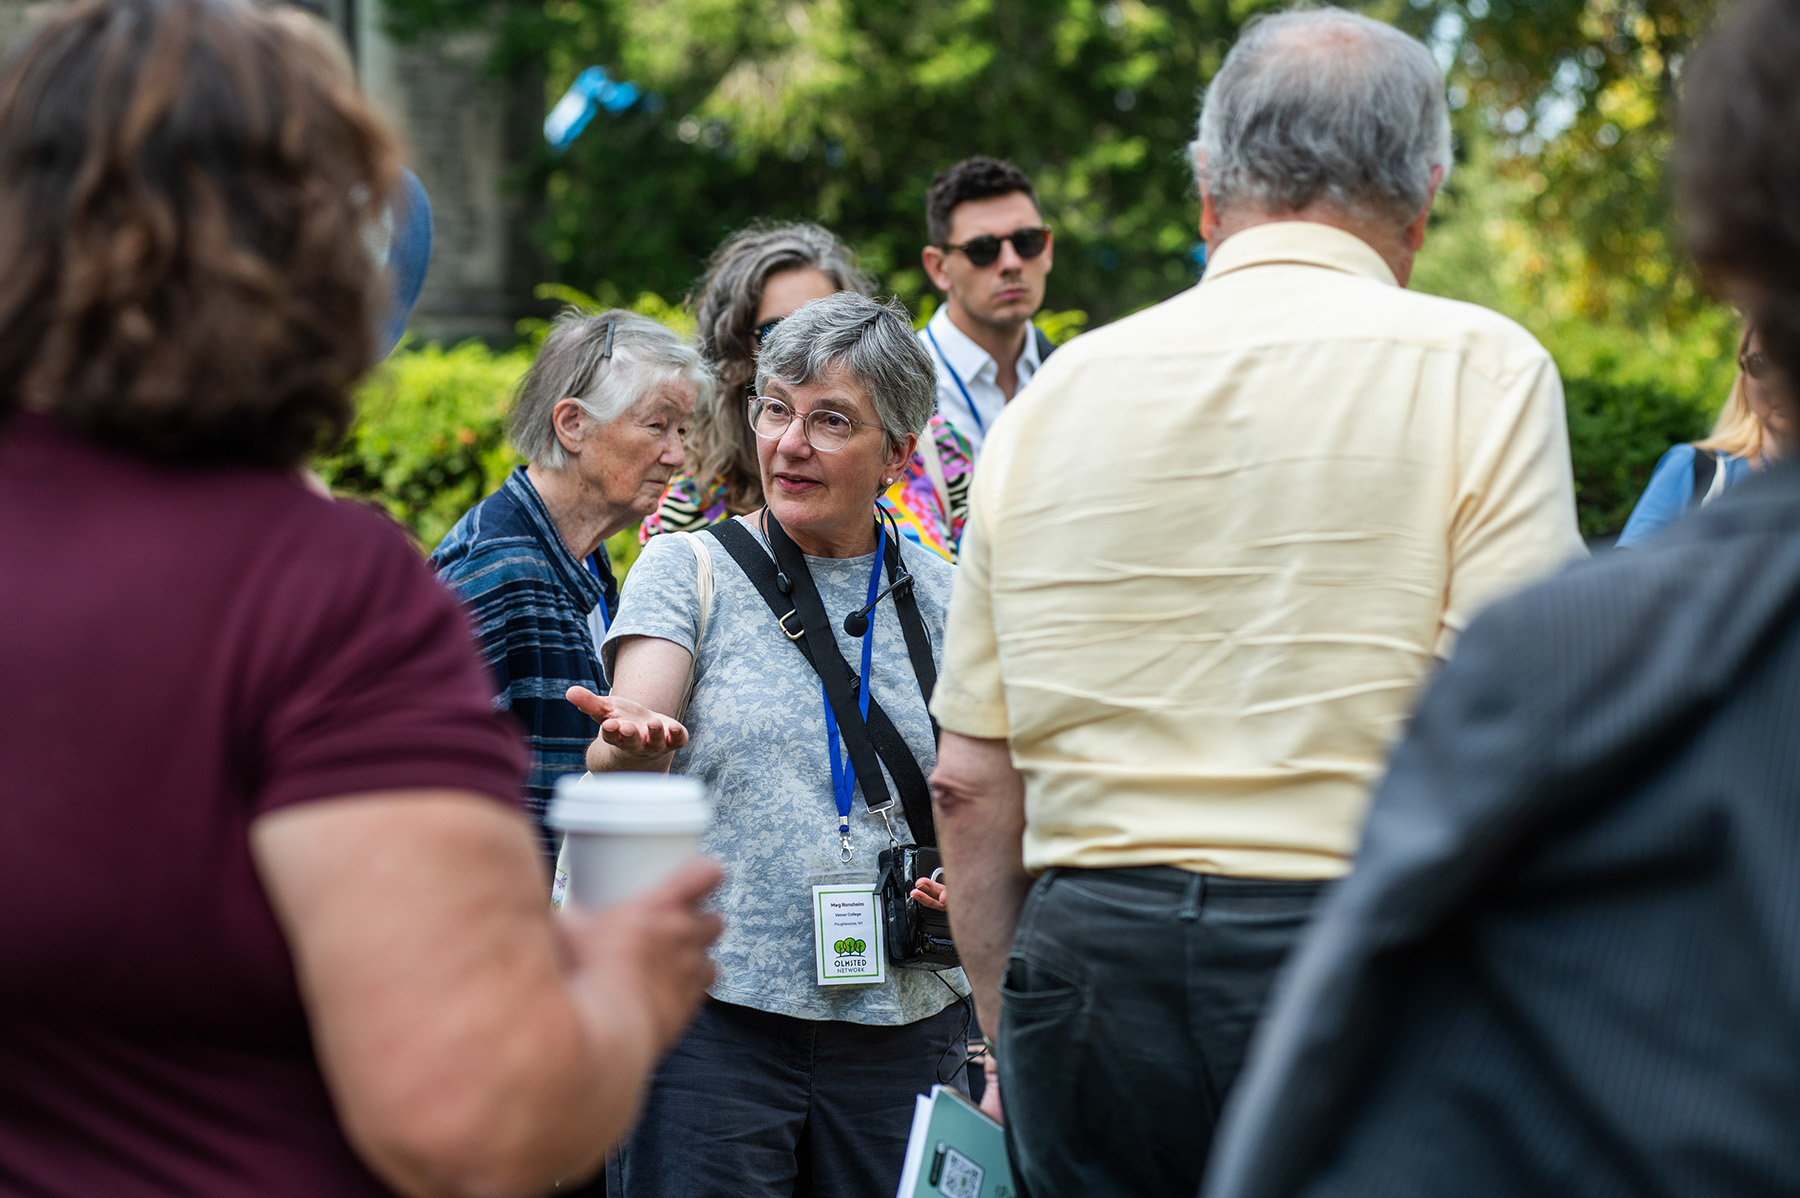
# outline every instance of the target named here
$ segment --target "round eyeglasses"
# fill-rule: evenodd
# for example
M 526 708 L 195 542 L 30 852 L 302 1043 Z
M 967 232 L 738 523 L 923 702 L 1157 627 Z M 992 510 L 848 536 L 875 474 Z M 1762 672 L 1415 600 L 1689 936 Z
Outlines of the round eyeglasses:
M 779 440 L 797 417 L 802 419 L 803 435 L 813 449 L 823 452 L 835 452 L 845 448 L 858 427 L 880 427 L 869 422 L 857 421 L 834 409 L 820 408 L 801 414 L 782 400 L 761 396 L 750 398 L 748 409 L 750 422 L 755 435 L 766 440 Z

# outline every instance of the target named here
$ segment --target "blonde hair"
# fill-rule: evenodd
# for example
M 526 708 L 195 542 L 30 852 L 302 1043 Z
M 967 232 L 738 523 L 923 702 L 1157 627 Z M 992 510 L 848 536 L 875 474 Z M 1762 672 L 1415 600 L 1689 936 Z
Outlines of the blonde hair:
M 1737 456 L 1758 467 L 1765 464 L 1765 431 L 1748 399 L 1745 376 L 1740 364 L 1728 397 L 1708 437 L 1695 443 L 1698 448 Z M 1754 329 L 1747 325 L 1740 339 L 1738 353 L 1739 362 L 1747 352 Z

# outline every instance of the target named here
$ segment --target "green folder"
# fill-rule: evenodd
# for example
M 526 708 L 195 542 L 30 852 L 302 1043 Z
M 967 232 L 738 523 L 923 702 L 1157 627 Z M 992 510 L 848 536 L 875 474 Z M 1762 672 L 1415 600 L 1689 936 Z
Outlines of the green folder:
M 937 1084 L 929 1095 L 916 1098 L 915 1114 L 896 1198 L 1015 1198 L 1017 1191 L 1010 1169 L 1002 1127 L 977 1109 L 959 1092 Z

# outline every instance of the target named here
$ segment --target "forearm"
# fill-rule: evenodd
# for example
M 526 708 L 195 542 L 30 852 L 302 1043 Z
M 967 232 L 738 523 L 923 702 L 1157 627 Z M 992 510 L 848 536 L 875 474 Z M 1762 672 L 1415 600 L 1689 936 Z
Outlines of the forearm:
M 679 716 L 693 659 L 688 648 L 656 637 L 633 636 L 623 638 L 617 646 L 612 672 L 613 684 L 609 698 L 644 710 L 635 714 L 617 714 L 584 689 L 570 691 L 571 699 L 579 699 L 578 706 L 601 722 L 601 735 L 590 744 L 585 761 L 590 772 L 598 773 L 611 771 L 668 772 L 674 750 L 662 751 L 662 742 L 626 747 L 610 742 L 624 726 L 638 727 L 651 712 L 673 720 Z
M 1022 778 L 1013 767 L 1005 741 L 968 738 L 945 731 L 932 784 L 940 848 L 943 857 L 952 929 L 984 1031 L 991 1035 L 999 1027 L 999 986 L 1031 879 L 1023 865 L 1024 791 Z
M 258 869 L 289 940 L 320 1063 L 348 1138 L 390 1188 L 414 1196 L 533 1194 L 592 1168 L 628 1125 L 658 1044 L 637 970 L 612 979 L 597 964 L 575 969 L 564 931 L 545 909 L 535 842 L 519 815 L 475 796 L 414 792 L 297 805 L 258 819 L 251 832 Z
M 635 1119 L 638 1102 L 654 1062 L 654 1034 L 629 1011 L 564 979 L 518 994 L 517 1024 L 485 1029 L 469 1026 L 460 1046 L 441 1045 L 446 1066 L 435 1078 L 413 1058 L 399 1064 L 416 1078 L 416 1088 L 388 1110 L 352 1110 L 340 1099 L 347 1131 L 372 1167 L 399 1192 L 419 1198 L 487 1198 L 535 1194 L 590 1175 L 601 1165 L 605 1148 L 621 1140 Z

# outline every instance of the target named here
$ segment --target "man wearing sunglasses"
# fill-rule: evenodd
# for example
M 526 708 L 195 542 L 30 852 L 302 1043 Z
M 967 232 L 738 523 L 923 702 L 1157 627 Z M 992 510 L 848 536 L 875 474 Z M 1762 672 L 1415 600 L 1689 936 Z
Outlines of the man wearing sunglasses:
M 1043 222 L 1031 181 L 1013 165 L 986 157 L 972 157 L 947 168 L 934 179 L 927 198 L 928 245 L 921 251 L 924 270 L 947 298 L 919 336 L 938 371 L 938 409 L 979 454 L 986 432 L 1003 407 L 1031 378 L 1050 349 L 1048 342 L 1029 322 L 1044 300 L 1046 278 L 1052 266 L 1052 234 Z

